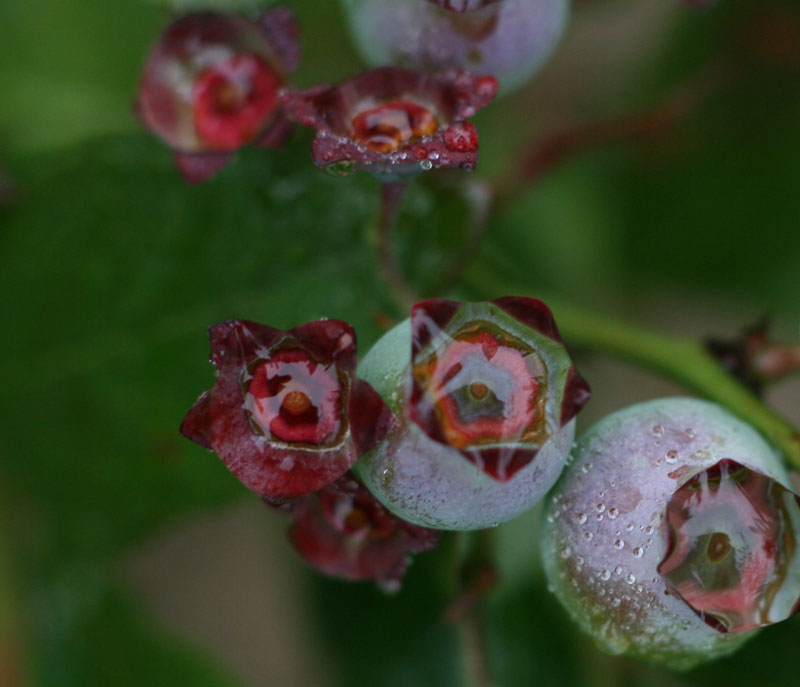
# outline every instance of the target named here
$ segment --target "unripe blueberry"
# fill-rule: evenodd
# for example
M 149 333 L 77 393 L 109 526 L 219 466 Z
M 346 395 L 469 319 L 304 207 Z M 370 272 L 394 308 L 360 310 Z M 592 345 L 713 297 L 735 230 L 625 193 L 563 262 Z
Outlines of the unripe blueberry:
M 346 9 L 355 43 L 368 63 L 375 65 L 395 64 L 432 71 L 450 68 L 466 69 L 498 78 L 502 90 L 513 89 L 531 77 L 548 59 L 563 35 L 569 13 L 569 0 L 342 0 Z
M 588 386 L 576 372 L 560 338 L 549 310 L 541 301 L 523 298 L 505 298 L 490 302 L 462 304 L 446 300 L 425 301 L 414 306 L 412 317 L 385 335 L 362 361 L 358 373 L 372 384 L 400 420 L 384 441 L 359 461 L 354 468 L 371 492 L 391 511 L 414 524 L 442 529 L 468 530 L 489 527 L 509 519 L 532 506 L 555 482 L 565 463 L 574 434 L 574 416 L 589 398 Z
M 549 583 L 570 614 L 607 652 L 625 654 L 683 669 L 731 652 L 748 639 L 755 628 L 781 620 L 796 612 L 800 593 L 800 503 L 776 452 L 748 425 L 713 403 L 679 398 L 646 402 L 609 415 L 578 440 L 572 460 L 548 502 L 542 541 L 543 560 Z

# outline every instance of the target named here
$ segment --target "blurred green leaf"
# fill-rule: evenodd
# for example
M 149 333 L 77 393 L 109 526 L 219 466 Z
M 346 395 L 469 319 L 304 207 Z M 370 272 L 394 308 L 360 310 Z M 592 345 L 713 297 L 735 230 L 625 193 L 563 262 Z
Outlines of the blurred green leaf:
M 108 139 L 56 153 L 31 156 L 15 169 L 22 201 L 1 213 L 0 248 L 0 315 L 13 335 L 0 342 L 0 404 L 7 427 L 0 438 L 0 468 L 15 491 L 13 511 L 26 528 L 9 526 L 24 557 L 29 590 L 38 595 L 56 585 L 69 616 L 62 622 L 65 636 L 90 619 L 102 591 L 103 562 L 145 536 L 166 519 L 191 509 L 210 507 L 247 494 L 218 459 L 177 435 L 177 425 L 198 394 L 213 383 L 205 328 L 215 321 L 245 317 L 285 328 L 325 316 L 348 320 L 356 326 L 364 350 L 379 334 L 390 303 L 374 264 L 372 231 L 377 212 L 377 183 L 362 174 L 347 180 L 328 177 L 310 164 L 307 137 L 301 135 L 285 151 L 246 151 L 216 179 L 200 187 L 189 187 L 179 176 L 167 151 L 147 137 Z M 413 187 L 402 226 L 433 225 L 446 233 L 452 204 L 437 206 L 429 188 Z M 58 624 L 40 614 L 33 633 L 40 638 Z
M 446 534 L 435 550 L 416 556 L 405 578 L 402 590 L 397 595 L 386 595 L 370 584 L 350 584 L 319 578 L 315 581 L 315 607 L 318 631 L 331 651 L 336 667 L 331 683 L 339 687 L 407 687 L 412 684 L 416 687 L 457 687 L 463 683 L 459 644 L 455 626 L 444 619 L 446 608 L 456 592 L 456 535 Z
M 37 667 L 38 684 L 56 687 L 104 687 L 111 685 L 122 687 L 174 687 L 178 685 L 192 685 L 196 687 L 236 687 L 243 684 L 228 673 L 207 654 L 168 634 L 147 618 L 142 608 L 118 589 L 104 584 L 102 579 L 92 579 L 79 585 L 76 579 L 69 580 L 61 579 L 51 586 L 39 588 L 31 616 L 39 629 L 34 646 L 38 658 Z

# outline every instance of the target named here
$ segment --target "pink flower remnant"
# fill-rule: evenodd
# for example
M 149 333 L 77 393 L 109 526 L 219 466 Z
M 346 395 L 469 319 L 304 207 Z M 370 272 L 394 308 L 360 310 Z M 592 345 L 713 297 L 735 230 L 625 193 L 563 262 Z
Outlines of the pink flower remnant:
M 667 506 L 668 550 L 658 569 L 674 593 L 684 600 L 701 619 L 719 632 L 740 632 L 759 628 L 788 618 L 800 609 L 800 557 L 797 552 L 800 541 L 800 497 L 776 481 L 729 459 L 724 459 L 689 480 L 674 493 Z

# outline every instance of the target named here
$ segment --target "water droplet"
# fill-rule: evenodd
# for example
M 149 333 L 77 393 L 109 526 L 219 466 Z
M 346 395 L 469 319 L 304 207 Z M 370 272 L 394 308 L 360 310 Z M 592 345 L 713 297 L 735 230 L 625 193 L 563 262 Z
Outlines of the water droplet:
M 602 571 L 599 575 L 601 579 L 605 581 L 609 580 L 611 576 L 611 572 L 607 569 Z
M 569 546 L 565 546 L 560 550 L 559 555 L 563 558 L 568 558 L 571 554 L 571 549 Z
M 632 551 L 632 553 L 636 558 L 640 558 L 642 557 L 644 552 L 642 548 L 640 547 L 634 547 Z
M 604 504 L 600 503 L 595 506 L 595 510 L 599 513 L 603 513 L 604 512 L 606 508 Z
M 597 514 L 595 518 L 596 520 L 596 521 L 600 522 L 603 521 L 604 517 L 603 514 Z
M 612 507 L 608 509 L 608 517 L 613 520 L 614 519 L 618 516 L 619 512 L 617 508 L 616 507 Z
M 584 533 L 584 538 L 586 541 L 590 541 L 593 539 L 593 535 L 591 532 L 587 531 L 585 532 Z
M 577 523 L 582 525 L 586 523 L 588 518 L 587 518 L 586 514 L 581 512 L 576 515 L 576 519 Z
M 620 539 L 619 539 L 614 542 L 614 547 L 618 550 L 620 550 L 624 548 L 624 541 Z
M 614 570 L 615 574 L 620 575 L 622 574 L 623 570 L 622 566 L 618 566 L 620 565 L 616 566 Z
M 648 525 L 645 529 L 644 531 L 647 535 L 651 535 L 653 533 L 654 529 L 652 526 Z
M 636 578 L 633 574 L 629 574 L 625 579 L 626 583 L 630 585 L 632 585 L 636 582 Z
M 655 436 L 660 437 L 664 435 L 664 428 L 660 425 L 654 425 L 651 429 L 651 433 Z
M 632 523 L 628 523 L 626 526 L 625 530 L 629 532 L 633 531 L 634 527 L 634 524 Z
M 419 162 L 419 166 L 422 170 L 427 171 L 433 168 L 433 163 L 429 160 L 423 160 Z
M 349 176 L 355 173 L 355 163 L 351 160 L 344 160 L 329 165 L 324 169 L 327 173 L 333 176 Z
M 665 459 L 668 464 L 674 464 L 678 459 L 678 452 L 675 450 L 668 450 L 665 456 Z
M 688 428 L 684 430 L 683 435 L 686 442 L 690 442 L 696 437 L 695 433 L 692 428 Z

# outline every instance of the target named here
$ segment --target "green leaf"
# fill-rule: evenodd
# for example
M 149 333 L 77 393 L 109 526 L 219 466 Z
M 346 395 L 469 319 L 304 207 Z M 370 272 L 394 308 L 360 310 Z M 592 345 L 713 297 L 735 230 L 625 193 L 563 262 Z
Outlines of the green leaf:
M 322 316 L 348 320 L 357 328 L 362 352 L 380 335 L 391 302 L 375 266 L 373 238 L 379 186 L 366 175 L 335 180 L 314 167 L 309 160 L 307 136 L 300 136 L 283 151 L 245 151 L 217 179 L 195 188 L 184 183 L 166 150 L 148 137 L 104 139 L 56 153 L 31 155 L 14 169 L 21 191 L 19 203 L 1 210 L 0 253 L 0 316 L 10 334 L 0 342 L 0 411 L 5 419 L 0 441 L 0 471 L 14 498 L 8 510 L 26 526 L 8 532 L 20 556 L 33 615 L 34 653 L 44 662 L 45 683 L 56 685 L 103 684 L 104 667 L 136 661 L 159 643 L 137 619 L 120 626 L 108 664 L 88 665 L 102 638 L 103 614 L 128 616 L 127 606 L 106 585 L 105 562 L 180 514 L 249 496 L 218 458 L 179 436 L 177 426 L 197 396 L 213 384 L 206 330 L 214 322 L 234 318 L 254 319 L 284 329 Z M 402 226 L 432 225 L 447 231 L 447 217 L 434 201 L 430 188 L 412 186 Z M 141 684 L 181 674 L 177 667 Z
M 107 553 L 149 529 L 155 522 L 182 509 L 221 502 L 242 492 L 217 458 L 177 436 L 177 425 L 195 397 L 213 382 L 205 330 L 212 322 L 246 317 L 284 328 L 325 316 L 350 320 L 367 342 L 378 334 L 377 319 L 386 307 L 364 233 L 375 212 L 374 185 L 368 180 L 349 181 L 329 179 L 309 164 L 304 141 L 281 153 L 251 152 L 207 186 L 190 188 L 178 176 L 167 153 L 147 138 L 98 142 L 62 155 L 36 156 L 18 174 L 25 202 L 6 213 L 0 244 L 0 286 L 6 296 L 0 311 L 12 334 L 0 344 L 3 385 L 0 396 L 9 429 L 0 439 L 1 466 L 36 501 L 46 504 L 57 539 L 64 546 Z

